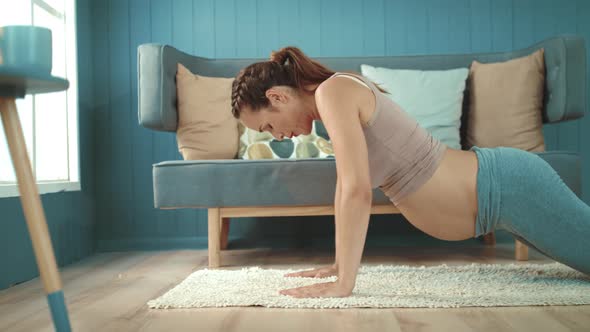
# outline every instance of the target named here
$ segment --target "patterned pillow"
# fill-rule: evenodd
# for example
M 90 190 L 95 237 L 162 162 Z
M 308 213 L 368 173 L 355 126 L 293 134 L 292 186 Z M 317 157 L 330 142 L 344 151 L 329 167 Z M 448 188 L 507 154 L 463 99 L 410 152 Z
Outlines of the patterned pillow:
M 268 132 L 261 132 L 247 128 L 240 121 L 238 125 L 239 133 L 239 146 L 238 159 L 292 159 L 315 158 L 334 158 L 334 152 L 327 131 L 321 122 L 314 121 L 310 135 L 300 135 L 291 139 L 285 138 L 281 141 L 277 140 Z

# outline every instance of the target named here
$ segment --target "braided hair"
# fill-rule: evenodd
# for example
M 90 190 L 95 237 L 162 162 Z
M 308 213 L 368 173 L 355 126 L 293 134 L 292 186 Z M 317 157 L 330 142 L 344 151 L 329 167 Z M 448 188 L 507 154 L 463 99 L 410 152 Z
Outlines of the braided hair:
M 292 88 L 299 93 L 313 93 L 315 90 L 307 90 L 304 86 L 315 84 L 320 84 L 334 74 L 335 72 L 323 65 L 305 55 L 299 48 L 290 46 L 272 52 L 269 61 L 265 61 L 254 63 L 242 69 L 236 76 L 232 84 L 232 93 L 231 98 L 232 114 L 238 120 L 240 116 L 240 108 L 247 105 L 255 111 L 269 106 L 270 102 L 266 96 L 266 91 L 273 86 L 287 86 Z M 387 91 L 379 88 L 383 92 Z

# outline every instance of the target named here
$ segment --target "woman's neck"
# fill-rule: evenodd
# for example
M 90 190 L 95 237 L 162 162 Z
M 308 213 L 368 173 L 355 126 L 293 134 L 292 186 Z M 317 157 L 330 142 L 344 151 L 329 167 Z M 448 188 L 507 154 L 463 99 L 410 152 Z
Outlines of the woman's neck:
M 308 113 L 310 117 L 314 120 L 322 121 L 321 120 L 321 118 L 317 108 L 317 105 L 315 99 L 315 92 L 317 88 L 320 84 L 311 84 L 313 85 L 309 85 L 305 86 L 306 90 L 309 91 L 313 91 L 313 93 L 304 93 L 302 94 L 303 102 Z

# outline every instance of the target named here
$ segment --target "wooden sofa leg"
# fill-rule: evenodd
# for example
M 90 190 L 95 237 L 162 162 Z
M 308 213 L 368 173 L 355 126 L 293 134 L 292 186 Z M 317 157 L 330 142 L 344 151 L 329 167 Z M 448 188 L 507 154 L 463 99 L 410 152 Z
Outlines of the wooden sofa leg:
M 221 250 L 226 250 L 227 248 L 229 231 L 230 223 L 230 218 L 221 218 L 221 231 L 220 246 Z
M 521 261 L 527 261 L 528 259 L 528 246 L 518 240 L 515 240 L 515 256 L 516 260 Z
M 496 233 L 493 232 L 483 235 L 483 240 L 484 244 L 489 245 L 495 245 L 496 243 L 495 234 Z
M 221 221 L 219 208 L 208 208 L 208 248 L 209 268 L 216 268 L 220 266 L 220 227 Z

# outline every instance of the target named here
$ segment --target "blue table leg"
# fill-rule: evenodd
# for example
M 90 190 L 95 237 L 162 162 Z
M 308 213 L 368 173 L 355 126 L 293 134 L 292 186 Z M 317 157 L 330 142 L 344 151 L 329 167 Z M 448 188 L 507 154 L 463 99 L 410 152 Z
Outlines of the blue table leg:
M 47 295 L 47 297 L 52 317 L 56 331 L 62 331 L 67 332 L 71 331 L 70 323 L 69 321 L 67 309 L 65 302 L 63 291 L 60 290 Z

